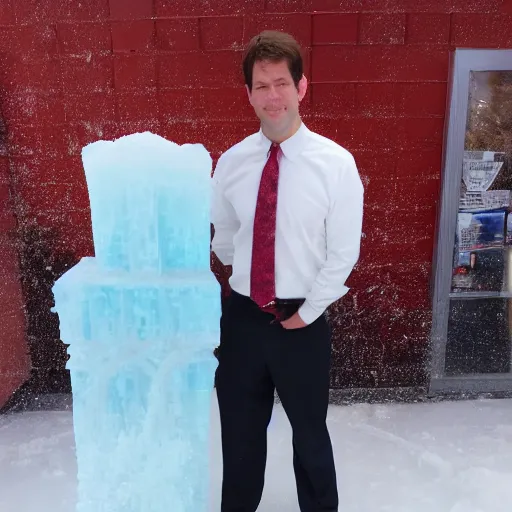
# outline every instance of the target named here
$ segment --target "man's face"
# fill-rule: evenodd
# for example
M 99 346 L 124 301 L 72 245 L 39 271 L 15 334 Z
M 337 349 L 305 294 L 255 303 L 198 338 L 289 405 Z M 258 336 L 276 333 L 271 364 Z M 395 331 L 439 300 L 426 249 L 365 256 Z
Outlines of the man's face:
M 300 81 L 297 88 L 294 83 L 286 61 L 277 62 L 261 61 L 255 62 L 253 70 L 252 92 L 246 85 L 249 100 L 262 124 L 270 132 L 276 134 L 284 134 L 290 131 L 298 119 L 299 102 L 303 99 L 307 88 L 307 82 L 304 76 Z

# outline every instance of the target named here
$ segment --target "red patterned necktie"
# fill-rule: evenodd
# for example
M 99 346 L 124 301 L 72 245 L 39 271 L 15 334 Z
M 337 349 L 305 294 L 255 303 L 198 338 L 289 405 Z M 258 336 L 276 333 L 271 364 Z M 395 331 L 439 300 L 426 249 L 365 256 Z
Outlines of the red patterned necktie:
M 252 259 L 251 270 L 251 298 L 262 308 L 269 309 L 269 313 L 273 310 L 275 295 L 275 242 L 279 168 L 278 157 L 280 148 L 278 144 L 273 143 L 270 150 L 270 155 L 262 173 L 256 205 L 254 225 Z

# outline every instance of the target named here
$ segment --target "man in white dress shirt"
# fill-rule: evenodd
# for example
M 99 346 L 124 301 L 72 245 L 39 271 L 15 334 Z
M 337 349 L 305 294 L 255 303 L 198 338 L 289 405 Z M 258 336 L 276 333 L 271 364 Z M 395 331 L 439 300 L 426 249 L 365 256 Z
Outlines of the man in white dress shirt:
M 245 54 L 243 68 L 248 98 L 261 123 L 261 130 L 232 147 L 221 156 L 214 172 L 212 197 L 213 251 L 224 265 L 233 269 L 229 282 L 232 291 L 222 315 L 217 390 L 221 422 L 223 458 L 222 512 L 256 512 L 262 495 L 267 453 L 267 429 L 271 416 L 276 390 L 293 429 L 293 460 L 299 505 L 302 512 L 334 512 L 338 510 L 337 482 L 331 443 L 326 424 L 331 346 L 330 330 L 323 312 L 348 291 L 345 282 L 359 258 L 363 205 L 363 187 L 352 155 L 336 143 L 309 130 L 299 116 L 299 105 L 306 93 L 307 87 L 299 45 L 290 35 L 267 30 L 251 40 Z

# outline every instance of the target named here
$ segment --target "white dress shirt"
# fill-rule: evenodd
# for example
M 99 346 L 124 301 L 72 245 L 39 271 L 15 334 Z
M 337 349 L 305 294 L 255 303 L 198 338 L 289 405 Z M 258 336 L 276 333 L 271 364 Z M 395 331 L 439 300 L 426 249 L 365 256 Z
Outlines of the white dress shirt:
M 363 188 L 354 159 L 349 152 L 334 142 L 311 131 L 302 123 L 297 132 L 280 145 L 282 152 L 279 161 L 278 201 L 276 223 L 275 258 L 276 292 L 277 298 L 306 298 L 299 310 L 300 318 L 308 324 L 319 317 L 330 305 L 348 292 L 345 282 L 359 258 L 363 210 Z M 215 230 L 211 248 L 224 265 L 232 265 L 233 271 L 229 281 L 231 288 L 242 295 L 250 296 L 250 281 L 253 229 L 257 196 L 262 172 L 266 162 L 271 143 L 261 130 L 232 147 L 219 158 L 212 180 L 212 201 L 211 220 Z

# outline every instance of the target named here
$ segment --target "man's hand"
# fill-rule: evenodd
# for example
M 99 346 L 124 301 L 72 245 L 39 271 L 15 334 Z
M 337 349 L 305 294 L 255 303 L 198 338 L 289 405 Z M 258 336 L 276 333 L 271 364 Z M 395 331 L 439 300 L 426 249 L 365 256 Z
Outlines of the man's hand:
M 287 320 L 281 322 L 281 325 L 286 329 L 297 329 L 305 327 L 308 325 L 303 321 L 298 312 L 297 312 Z

